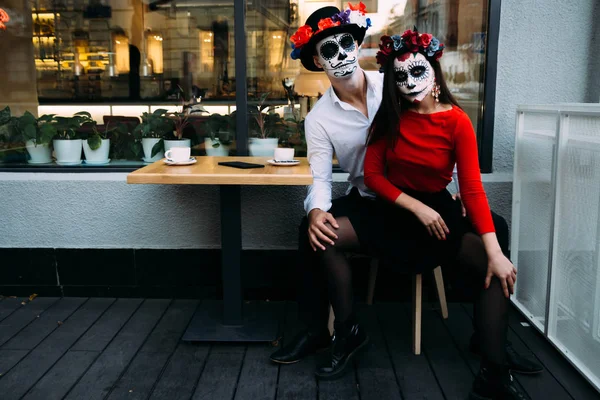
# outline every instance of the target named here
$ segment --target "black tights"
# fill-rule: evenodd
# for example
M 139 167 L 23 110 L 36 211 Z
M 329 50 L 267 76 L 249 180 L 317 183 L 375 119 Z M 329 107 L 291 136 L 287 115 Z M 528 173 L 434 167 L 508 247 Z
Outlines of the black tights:
M 463 236 L 458 256 L 458 262 L 461 276 L 467 280 L 474 294 L 474 320 L 483 359 L 496 364 L 505 364 L 505 345 L 508 323 L 508 313 L 509 301 L 504 295 L 499 278 L 493 277 L 490 286 L 486 291 L 484 287 L 485 279 L 487 272 L 488 260 L 483 241 L 479 236 L 472 233 L 468 233 Z

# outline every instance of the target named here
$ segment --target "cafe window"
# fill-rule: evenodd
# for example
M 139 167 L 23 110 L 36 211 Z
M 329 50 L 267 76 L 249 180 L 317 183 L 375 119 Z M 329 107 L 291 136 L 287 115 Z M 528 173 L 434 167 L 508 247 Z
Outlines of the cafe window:
M 9 59 L 31 64 L 35 83 L 27 96 L 35 98 L 23 103 L 24 83 L 10 80 L 20 74 L 9 70 L 6 101 L 13 105 L 9 111 L 0 106 L 0 167 L 72 166 L 103 168 L 119 167 L 136 168 L 161 157 L 164 149 L 177 144 L 177 140 L 189 140 L 193 155 L 272 155 L 274 147 L 293 147 L 299 157 L 305 155 L 304 118 L 330 84 L 324 73 L 309 72 L 289 56 L 292 49 L 289 38 L 314 10 L 329 5 L 345 8 L 347 2 L 304 0 L 247 0 L 243 3 L 232 0 L 70 0 L 63 1 L 35 0 L 22 10 L 11 10 L 13 24 L 0 34 L 28 44 L 0 54 L 0 66 L 8 66 Z M 480 137 L 484 130 L 484 103 L 486 88 L 486 62 L 488 39 L 489 6 L 494 0 L 364 0 L 372 26 L 368 31 L 359 54 L 361 66 L 370 73 L 377 74 L 376 54 L 380 35 L 400 33 L 415 26 L 440 38 L 446 45 L 442 66 L 451 90 L 471 119 Z M 60 158 L 63 145 L 53 139 L 82 139 L 81 165 L 76 159 Z M 101 139 L 110 139 L 109 154 L 97 161 L 86 156 L 86 144 L 98 147 Z M 56 124 L 58 133 L 42 126 Z M 243 54 L 243 59 L 236 61 L 236 54 Z

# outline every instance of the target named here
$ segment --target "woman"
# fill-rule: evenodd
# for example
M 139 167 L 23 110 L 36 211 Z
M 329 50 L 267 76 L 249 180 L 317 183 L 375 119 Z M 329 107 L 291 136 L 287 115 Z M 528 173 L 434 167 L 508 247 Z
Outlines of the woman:
M 507 331 L 509 298 L 516 280 L 516 269 L 502 252 L 497 239 L 487 199 L 481 182 L 475 133 L 469 119 L 448 90 L 439 63 L 444 47 L 438 40 L 430 35 L 408 30 L 402 35 L 382 37 L 377 59 L 384 76 L 382 103 L 371 127 L 365 164 L 365 184 L 376 193 L 381 202 L 383 234 L 381 238 L 381 250 L 401 265 L 411 266 L 414 272 L 429 271 L 439 265 L 459 265 L 461 275 L 475 290 L 475 310 L 479 327 L 483 357 L 480 370 L 470 395 L 470 399 L 529 399 L 513 383 L 505 358 L 505 344 Z M 461 218 L 460 204 L 454 201 L 446 189 L 456 162 L 462 200 L 472 223 L 472 227 Z

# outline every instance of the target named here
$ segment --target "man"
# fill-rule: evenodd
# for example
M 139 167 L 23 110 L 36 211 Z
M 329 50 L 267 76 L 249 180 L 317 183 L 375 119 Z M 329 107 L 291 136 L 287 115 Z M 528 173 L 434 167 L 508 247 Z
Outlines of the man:
M 299 232 L 300 257 L 298 265 L 300 276 L 299 310 L 300 318 L 307 328 L 270 357 L 273 362 L 285 364 L 294 363 L 311 354 L 331 346 L 331 350 L 325 364 L 317 368 L 316 375 L 323 379 L 335 379 L 343 374 L 360 349 L 367 344 L 368 338 L 356 320 L 353 309 L 351 268 L 344 254 L 347 250 L 370 254 L 370 233 L 380 228 L 377 224 L 374 196 L 364 185 L 363 171 L 367 134 L 381 102 L 382 92 L 382 77 L 378 74 L 368 75 L 358 65 L 358 51 L 370 23 L 363 3 L 343 11 L 333 7 L 324 7 L 314 12 L 292 37 L 293 47 L 292 58 L 301 60 L 304 67 L 310 71 L 325 71 L 332 85 L 307 116 L 305 126 L 309 160 L 314 178 L 304 204 L 308 217 L 304 219 Z M 349 173 L 349 186 L 346 195 L 332 201 L 332 159 L 335 152 L 341 168 Z M 520 357 L 512 349 L 507 349 L 508 359 L 514 371 L 532 373 L 542 371 L 540 367 Z M 330 302 L 335 314 L 335 333 L 332 340 L 327 329 Z M 505 220 L 494 215 L 495 224 L 506 226 L 505 240 L 499 239 L 508 247 L 508 231 Z M 472 350 L 478 351 L 478 340 L 476 334 L 472 339 Z

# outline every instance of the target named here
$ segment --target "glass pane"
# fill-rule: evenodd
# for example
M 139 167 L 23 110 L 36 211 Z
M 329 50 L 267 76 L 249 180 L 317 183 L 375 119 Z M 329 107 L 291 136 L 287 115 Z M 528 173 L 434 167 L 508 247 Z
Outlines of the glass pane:
M 557 223 L 555 227 L 558 237 L 554 244 L 556 257 L 553 261 L 551 295 L 550 299 L 549 336 L 565 354 L 595 382 L 600 382 L 600 207 L 600 117 L 569 115 L 568 129 L 564 131 L 567 137 L 564 153 L 560 159 L 560 189 L 557 195 Z
M 228 154 L 235 143 L 235 96 L 233 0 L 177 0 L 168 2 L 141 0 L 102 0 L 98 2 L 83 0 L 50 1 L 37 0 L 22 10 L 25 21 L 31 24 L 19 34 L 27 38 L 30 51 L 23 51 L 24 63 L 33 66 L 40 106 L 12 107 L 12 122 L 2 128 L 3 132 L 10 132 L 11 150 L 9 155 L 4 154 L 0 162 L 27 165 L 34 163 L 90 166 L 143 165 L 143 161 L 156 161 L 172 146 L 190 145 L 194 156 L 209 154 Z M 58 124 L 79 124 L 68 134 L 57 128 L 59 137 L 40 136 L 41 120 L 29 128 L 29 133 L 41 140 L 51 155 L 38 160 L 25 145 L 29 137 L 17 125 L 26 109 L 36 116 L 47 114 L 70 118 L 79 111 L 89 111 L 90 120 L 59 120 Z M 52 139 L 83 139 L 80 154 L 66 161 Z M 91 141 L 110 138 L 109 151 L 100 161 L 89 155 L 85 145 Z

